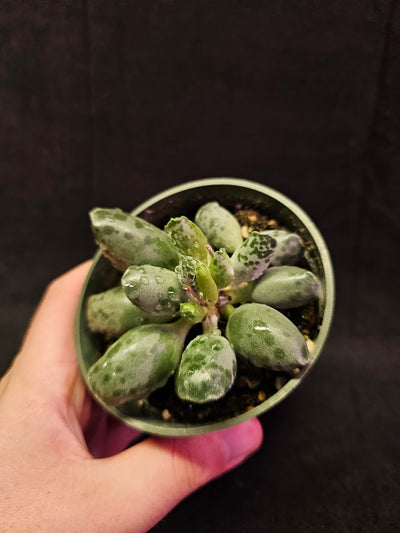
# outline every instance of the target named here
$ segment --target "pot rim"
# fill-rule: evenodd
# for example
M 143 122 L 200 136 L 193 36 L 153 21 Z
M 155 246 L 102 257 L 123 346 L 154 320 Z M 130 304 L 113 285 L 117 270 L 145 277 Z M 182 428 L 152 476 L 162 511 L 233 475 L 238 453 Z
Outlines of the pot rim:
M 240 423 L 266 412 L 286 398 L 303 380 L 305 376 L 314 365 L 315 361 L 319 356 L 326 341 L 332 324 L 335 302 L 335 287 L 333 266 L 327 246 L 317 226 L 301 207 L 285 195 L 276 190 L 258 182 L 240 178 L 224 177 L 213 177 L 190 181 L 166 189 L 143 202 L 131 211 L 131 215 L 138 215 L 156 203 L 178 193 L 192 189 L 220 185 L 247 188 L 268 196 L 281 203 L 299 219 L 310 234 L 315 243 L 320 256 L 325 278 L 325 298 L 322 322 L 315 343 L 312 355 L 312 362 L 301 373 L 300 377 L 290 379 L 285 385 L 274 394 L 263 402 L 250 410 L 234 417 L 222 421 L 200 424 L 169 423 L 144 420 L 126 415 L 117 409 L 106 405 L 96 398 L 102 407 L 119 420 L 129 426 L 146 433 L 163 436 L 177 437 L 203 434 L 223 429 Z M 88 391 L 93 395 L 88 384 L 82 347 L 81 324 L 84 319 L 83 310 L 87 285 L 102 255 L 99 249 L 93 257 L 93 263 L 85 280 L 79 299 L 75 322 L 75 344 L 79 366 Z

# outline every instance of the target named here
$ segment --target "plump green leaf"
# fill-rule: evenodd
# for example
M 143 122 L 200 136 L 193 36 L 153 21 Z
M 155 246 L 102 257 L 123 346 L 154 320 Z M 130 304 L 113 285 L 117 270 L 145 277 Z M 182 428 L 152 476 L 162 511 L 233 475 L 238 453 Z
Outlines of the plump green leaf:
M 175 270 L 180 282 L 184 286 L 188 286 L 205 300 L 209 300 L 214 303 L 216 303 L 218 299 L 218 289 L 214 281 L 208 268 L 205 264 L 198 260 L 188 256 L 181 256 L 179 265 L 177 266 Z
M 206 264 L 208 263 L 209 255 L 207 248 L 207 239 L 203 232 L 195 223 L 184 216 L 170 219 L 165 227 L 165 231 L 170 237 L 175 246 L 180 253 L 190 256 Z
M 195 216 L 195 222 L 203 231 L 207 237 L 210 245 L 217 249 L 221 248 L 225 248 L 228 253 L 233 253 L 241 244 L 243 240 L 241 233 L 240 224 L 232 213 L 223 207 L 217 202 L 213 201 L 207 203 L 200 207 Z
M 92 392 L 107 405 L 114 406 L 124 403 L 129 400 L 145 398 L 154 390 L 164 385 L 177 367 L 182 352 L 184 339 L 190 326 L 183 319 L 171 324 L 148 324 L 130 330 L 120 337 L 89 370 L 88 379 Z
M 196 282 L 198 289 L 204 300 L 208 300 L 215 304 L 218 300 L 218 289 L 214 280 L 213 279 L 209 270 L 204 264 L 201 263 L 196 266 Z
M 276 240 L 266 234 L 255 231 L 254 230 L 246 241 L 236 250 L 231 259 L 234 267 L 234 283 L 237 284 L 254 280 L 259 278 L 268 267 L 276 245 Z
M 198 336 L 190 342 L 184 351 L 175 378 L 175 386 L 177 394 L 183 400 L 196 403 L 203 403 L 217 400 L 225 395 L 232 385 L 236 374 L 236 356 L 228 340 L 220 335 L 213 333 L 206 333 Z
M 90 212 L 91 225 L 96 241 L 103 253 L 111 262 L 116 269 L 123 271 L 129 266 L 146 264 L 163 267 L 173 270 L 179 261 L 179 256 L 177 251 L 167 234 L 155 226 L 137 217 L 124 212 L 119 209 L 112 209 L 94 208 Z
M 232 262 L 225 249 L 221 249 L 216 251 L 212 257 L 210 261 L 209 268 L 211 274 L 218 288 L 222 288 L 228 286 L 232 282 L 234 275 L 234 270 Z
M 164 268 L 147 265 L 140 266 L 131 266 L 126 270 L 121 279 L 122 286 L 129 300 L 136 305 L 147 312 L 154 315 L 172 318 L 178 312 L 180 303 L 186 300 L 186 294 L 182 286 L 176 273 L 170 270 Z
M 282 310 L 298 307 L 306 304 L 311 301 L 320 297 L 322 292 L 320 280 L 310 271 L 296 266 L 281 266 L 277 267 L 270 267 L 265 273 L 255 284 L 251 298 L 253 302 L 263 303 Z
M 104 334 L 107 338 L 118 337 L 130 329 L 140 325 L 157 322 L 165 322 L 169 317 L 163 317 L 155 316 L 142 310 L 131 302 L 127 297 L 121 285 L 106 291 L 92 295 L 88 299 L 86 309 L 86 315 L 88 327 L 91 331 Z
M 195 324 L 200 323 L 204 319 L 206 314 L 206 307 L 195 302 L 186 302 L 180 304 L 179 315 L 190 323 Z
M 175 272 L 177 275 L 181 284 L 189 286 L 192 289 L 197 292 L 198 290 L 196 278 L 196 268 L 201 262 L 189 256 L 180 255 L 179 263 L 175 269 Z
M 285 230 L 274 229 L 272 230 L 266 230 L 260 233 L 269 235 L 276 240 L 277 244 L 270 262 L 270 266 L 295 265 L 299 261 L 303 254 L 304 246 L 301 237 L 295 233 L 289 232 Z
M 266 305 L 257 303 L 242 304 L 230 316 L 227 324 L 226 333 L 236 353 L 241 355 L 250 361 L 255 366 L 277 371 L 286 371 L 306 365 L 309 354 L 304 337 L 292 322 L 285 316 L 275 309 Z

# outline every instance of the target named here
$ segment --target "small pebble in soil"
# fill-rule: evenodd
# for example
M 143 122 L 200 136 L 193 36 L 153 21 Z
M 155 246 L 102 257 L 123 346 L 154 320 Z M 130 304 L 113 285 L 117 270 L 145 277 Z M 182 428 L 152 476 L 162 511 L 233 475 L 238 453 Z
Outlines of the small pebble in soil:
M 284 376 L 277 376 L 274 381 L 276 390 L 280 390 L 287 382 L 288 381 L 286 377 Z
M 246 228 L 245 230 L 241 230 L 246 232 L 247 236 L 253 231 L 262 231 L 268 229 L 282 229 L 277 220 L 273 219 L 269 219 L 268 216 L 264 215 L 257 211 L 252 209 L 241 209 L 237 211 L 236 210 L 235 215 L 239 222 L 241 226 Z
M 258 401 L 261 402 L 265 401 L 267 397 L 265 392 L 263 390 L 259 390 L 257 397 Z
M 161 414 L 162 418 L 165 420 L 170 420 L 172 416 L 169 410 L 168 409 L 164 409 Z

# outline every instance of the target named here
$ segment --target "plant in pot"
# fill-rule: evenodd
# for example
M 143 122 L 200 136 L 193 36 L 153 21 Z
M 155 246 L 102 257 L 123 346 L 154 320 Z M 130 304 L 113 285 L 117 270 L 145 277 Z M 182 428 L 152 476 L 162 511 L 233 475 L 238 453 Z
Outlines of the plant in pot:
M 314 224 L 298 206 L 279 193 L 262 185 L 240 179 L 212 178 L 181 185 L 152 198 L 129 214 L 117 209 L 94 208 L 90 214 L 94 236 L 100 247 L 82 293 L 76 324 L 77 353 L 81 369 L 89 390 L 103 407 L 128 424 L 147 432 L 165 435 L 190 435 L 220 429 L 264 412 L 290 393 L 301 381 L 314 363 L 326 339 L 333 313 L 334 289 L 332 267 L 325 243 Z

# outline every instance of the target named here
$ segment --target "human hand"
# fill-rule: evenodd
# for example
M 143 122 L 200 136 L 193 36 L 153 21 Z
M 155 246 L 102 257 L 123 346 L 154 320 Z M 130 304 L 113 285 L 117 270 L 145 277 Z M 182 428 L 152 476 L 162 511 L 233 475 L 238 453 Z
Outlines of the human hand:
M 87 262 L 57 279 L 49 286 L 33 318 L 20 351 L 9 370 L 0 381 L 0 469 L 1 473 L 0 530 L 7 532 L 92 532 L 146 532 L 185 497 L 202 485 L 238 465 L 260 446 L 262 438 L 261 424 L 255 418 L 240 425 L 202 436 L 182 438 L 150 438 L 130 448 L 126 447 L 139 433 L 122 425 L 99 408 L 87 393 L 77 365 L 73 337 L 73 323 L 80 290 L 91 263 Z

